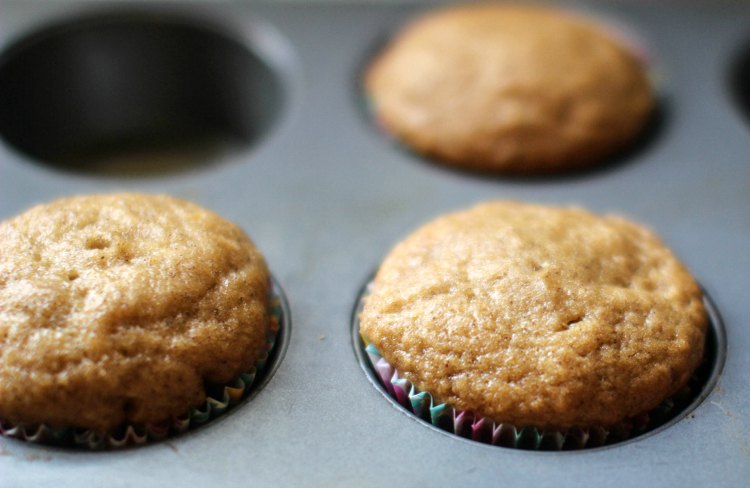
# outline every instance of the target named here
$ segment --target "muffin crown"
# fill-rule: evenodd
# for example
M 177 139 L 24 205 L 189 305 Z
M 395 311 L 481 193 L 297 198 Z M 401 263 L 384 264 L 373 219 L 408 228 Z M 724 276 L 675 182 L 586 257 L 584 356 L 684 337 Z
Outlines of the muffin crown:
M 651 409 L 684 386 L 702 358 L 707 321 L 699 286 L 669 250 L 649 231 L 622 218 L 596 216 L 578 208 L 556 209 L 510 202 L 492 202 L 432 220 L 395 247 L 382 264 L 361 316 L 361 333 L 376 345 L 385 359 L 421 390 L 429 392 L 438 400 L 502 423 L 545 428 L 566 428 L 574 426 L 611 425 Z
M 134 194 L 114 194 L 66 198 L 32 208 L 19 217 L 0 223 L 0 369 L 0 418 L 16 422 L 80 427 L 106 431 L 123 423 L 157 422 L 182 413 L 205 399 L 204 382 L 226 383 L 253 366 L 265 349 L 268 326 L 269 275 L 263 257 L 239 227 L 193 204 L 172 197 Z

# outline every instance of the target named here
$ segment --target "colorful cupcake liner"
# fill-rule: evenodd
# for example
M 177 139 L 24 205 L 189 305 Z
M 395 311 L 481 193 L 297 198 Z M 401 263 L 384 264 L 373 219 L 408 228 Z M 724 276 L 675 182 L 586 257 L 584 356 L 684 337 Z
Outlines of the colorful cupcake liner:
M 197 407 L 190 407 L 188 411 L 179 416 L 174 416 L 161 422 L 136 425 L 127 425 L 112 432 L 104 433 L 92 430 L 69 427 L 56 428 L 41 424 L 30 425 L 16 424 L 0 419 L 0 434 L 30 442 L 96 450 L 142 445 L 177 435 L 205 424 L 224 413 L 240 402 L 251 390 L 256 380 L 263 372 L 276 343 L 280 326 L 285 318 L 281 297 L 274 284 L 270 308 L 270 325 L 267 337 L 266 351 L 251 369 L 243 373 L 230 383 L 221 385 L 209 385 L 205 402 Z
M 492 445 L 519 449 L 557 451 L 599 447 L 624 441 L 650 431 L 671 419 L 693 401 L 703 382 L 696 376 L 679 392 L 666 400 L 650 412 L 631 418 L 612 426 L 595 426 L 575 427 L 563 430 L 541 429 L 535 427 L 496 423 L 492 420 L 466 411 L 458 410 L 446 403 L 437 403 L 430 393 L 420 391 L 383 358 L 374 345 L 362 336 L 366 357 L 372 370 L 389 397 L 416 417 L 446 432 L 468 439 Z

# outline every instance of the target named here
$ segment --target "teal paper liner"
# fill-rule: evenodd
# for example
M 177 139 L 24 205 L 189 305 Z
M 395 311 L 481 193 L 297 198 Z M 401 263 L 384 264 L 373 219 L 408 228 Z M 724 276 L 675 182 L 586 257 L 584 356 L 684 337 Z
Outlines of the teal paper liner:
M 500 424 L 470 412 L 460 411 L 445 403 L 436 403 L 431 394 L 419 391 L 410 381 L 400 376 L 397 370 L 384 360 L 374 345 L 365 340 L 365 352 L 372 368 L 388 395 L 399 404 L 417 417 L 446 432 L 479 442 L 504 447 L 531 450 L 559 451 L 599 447 L 624 441 L 647 432 L 665 423 L 686 407 L 695 397 L 703 382 L 698 371 L 684 388 L 651 411 L 626 420 L 613 426 L 589 426 L 575 427 L 563 430 L 548 430 L 527 426 L 522 427 L 509 424 Z
M 173 417 L 160 422 L 141 425 L 127 425 L 108 433 L 104 433 L 92 430 L 69 427 L 56 428 L 41 424 L 26 425 L 13 423 L 0 419 L 0 435 L 35 443 L 97 450 L 141 445 L 183 433 L 191 429 L 203 425 L 224 413 L 242 400 L 251 390 L 256 378 L 263 372 L 271 352 L 275 345 L 279 329 L 284 320 L 281 299 L 274 291 L 270 307 L 270 323 L 266 351 L 250 370 L 240 374 L 234 381 L 224 385 L 208 385 L 206 401 L 198 407 L 191 407 L 182 415 Z

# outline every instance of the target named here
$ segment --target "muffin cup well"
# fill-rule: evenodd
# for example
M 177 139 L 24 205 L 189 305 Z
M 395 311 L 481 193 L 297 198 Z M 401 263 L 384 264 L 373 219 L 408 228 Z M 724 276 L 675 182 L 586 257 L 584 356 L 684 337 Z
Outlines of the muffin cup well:
M 261 19 L 241 23 L 196 13 L 144 6 L 101 9 L 52 21 L 14 41 L 0 52 L 0 136 L 11 146 L 40 163 L 70 172 L 111 177 L 149 177 L 196 169 L 229 159 L 261 143 L 280 119 L 289 96 L 283 56 L 277 49 L 287 41 Z
M 53 427 L 43 424 L 24 424 L 11 422 L 0 419 L 0 435 L 35 443 L 93 450 L 112 449 L 141 445 L 175 436 L 203 425 L 220 416 L 240 403 L 261 386 L 261 379 L 269 377 L 271 366 L 269 362 L 275 357 L 276 362 L 281 359 L 279 340 L 282 335 L 288 334 L 288 309 L 283 293 L 277 283 L 272 279 L 272 294 L 270 308 L 270 325 L 267 337 L 266 350 L 255 365 L 227 384 L 207 384 L 205 401 L 200 406 L 192 406 L 184 413 L 156 423 L 136 424 L 126 424 L 110 432 L 102 432 L 72 427 Z
M 495 446 L 528 450 L 551 451 L 586 449 L 613 445 L 638 438 L 670 426 L 685 417 L 701 403 L 713 390 L 723 367 L 726 351 L 726 340 L 723 324 L 714 304 L 704 292 L 704 300 L 709 322 L 706 337 L 703 360 L 685 386 L 652 410 L 610 426 L 599 425 L 574 427 L 564 430 L 540 429 L 536 427 L 497 423 L 490 419 L 465 411 L 458 410 L 446 403 L 437 403 L 430 393 L 421 391 L 405 378 L 381 356 L 377 348 L 359 332 L 359 317 L 372 284 L 368 283 L 362 290 L 352 316 L 352 331 L 355 349 L 363 368 L 373 384 L 391 401 L 421 421 L 442 431 L 467 439 Z

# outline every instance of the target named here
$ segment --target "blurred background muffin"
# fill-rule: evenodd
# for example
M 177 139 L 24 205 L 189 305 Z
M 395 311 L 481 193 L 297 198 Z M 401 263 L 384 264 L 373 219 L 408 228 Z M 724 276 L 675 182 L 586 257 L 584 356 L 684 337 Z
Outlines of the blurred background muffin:
M 445 8 L 427 14 L 406 27 L 374 60 L 365 73 L 365 88 L 376 118 L 386 129 L 411 149 L 457 168 L 506 173 L 539 173 L 564 171 L 601 163 L 630 145 L 645 128 L 654 107 L 654 96 L 642 64 L 631 52 L 590 21 L 550 8 L 493 4 L 479 4 Z

